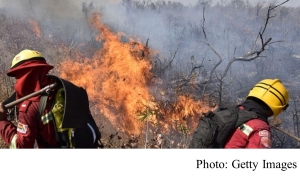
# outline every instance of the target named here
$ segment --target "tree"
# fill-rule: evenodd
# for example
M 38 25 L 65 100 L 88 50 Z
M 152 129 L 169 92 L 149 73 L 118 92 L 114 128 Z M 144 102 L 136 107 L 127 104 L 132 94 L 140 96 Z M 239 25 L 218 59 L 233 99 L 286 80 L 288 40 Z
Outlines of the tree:
M 230 68 L 233 63 L 239 61 L 243 61 L 248 62 L 256 59 L 260 57 L 261 53 L 265 51 L 266 47 L 273 43 L 271 37 L 267 38 L 265 38 L 265 32 L 268 26 L 269 20 L 274 17 L 276 16 L 272 14 L 273 10 L 274 10 L 285 3 L 289 1 L 290 0 L 287 0 L 284 2 L 274 6 L 270 5 L 268 8 L 267 12 L 267 16 L 264 24 L 259 32 L 254 44 L 255 46 L 249 49 L 249 51 L 241 56 L 235 56 L 235 52 L 233 58 L 229 61 L 225 68 L 225 69 L 222 74 L 218 75 L 215 76 L 217 76 L 219 91 L 218 90 L 219 105 L 222 105 L 223 94 L 223 90 L 224 80 Z M 203 94 L 205 93 L 207 85 L 208 86 L 211 82 L 212 84 L 212 78 L 214 74 L 215 74 L 218 67 L 223 61 L 224 60 L 219 53 L 208 40 L 205 29 L 205 5 L 203 8 L 203 16 L 202 27 L 204 35 L 205 41 L 205 42 L 210 48 L 217 56 L 219 60 L 215 65 L 211 71 L 209 77 L 209 78 L 203 90 Z M 239 7 L 245 5 L 239 0 L 233 0 L 234 7 L 239 6 Z

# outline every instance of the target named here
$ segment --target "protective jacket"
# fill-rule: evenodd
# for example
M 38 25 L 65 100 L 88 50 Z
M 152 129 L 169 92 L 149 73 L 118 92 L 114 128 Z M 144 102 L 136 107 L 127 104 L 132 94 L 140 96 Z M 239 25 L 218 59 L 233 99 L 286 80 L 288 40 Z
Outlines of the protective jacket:
M 267 117 L 263 110 L 259 104 L 251 100 L 247 100 L 241 105 L 240 109 L 245 109 L 255 111 L 259 116 L 263 118 L 264 119 L 253 119 L 248 121 L 234 131 L 234 132 L 230 138 L 225 145 L 225 148 L 271 148 L 271 136 L 270 127 L 267 121 Z
M 0 121 L 0 134 L 2 138 L 5 142 L 10 148 L 34 148 L 35 140 L 37 141 L 37 146 L 40 148 L 45 148 L 45 142 L 53 147 L 57 144 L 55 134 L 54 125 L 51 119 L 43 119 L 42 121 L 38 111 L 39 101 L 26 100 L 18 105 L 19 110 L 18 121 L 17 127 L 12 122 L 6 121 Z M 47 117 L 47 112 L 49 112 L 51 105 L 48 104 L 45 111 L 45 115 L 42 117 Z
M 36 96 L 28 99 L 24 101 L 18 105 L 18 123 L 19 124 L 15 125 L 11 122 L 3 120 L 0 120 L 0 135 L 2 138 L 10 148 L 34 148 L 34 144 L 36 139 L 39 148 L 43 148 L 46 147 L 44 142 L 51 146 L 57 145 L 54 126 L 53 122 L 53 118 L 49 117 L 47 113 L 50 111 L 51 105 L 52 100 L 48 100 L 44 114 L 41 116 L 38 111 L 40 96 Z M 53 67 L 40 60 L 30 59 L 30 61 L 24 61 L 24 63 L 14 68 L 10 69 L 8 75 L 16 78 L 16 82 L 14 87 L 16 95 L 16 99 L 18 99 L 39 90 L 44 87 L 54 82 L 46 77 L 47 74 Z

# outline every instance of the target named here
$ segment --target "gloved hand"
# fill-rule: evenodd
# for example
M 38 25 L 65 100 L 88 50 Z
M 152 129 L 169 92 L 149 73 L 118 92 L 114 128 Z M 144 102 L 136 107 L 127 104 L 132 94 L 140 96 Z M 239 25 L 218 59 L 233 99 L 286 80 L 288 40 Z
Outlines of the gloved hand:
M 0 121 L 7 120 L 7 110 L 4 106 L 2 102 L 0 102 Z

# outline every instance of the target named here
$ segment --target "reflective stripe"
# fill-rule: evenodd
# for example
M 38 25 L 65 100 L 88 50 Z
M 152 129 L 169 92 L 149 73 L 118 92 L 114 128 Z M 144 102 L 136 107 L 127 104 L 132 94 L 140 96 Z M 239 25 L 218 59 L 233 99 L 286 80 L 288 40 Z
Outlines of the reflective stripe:
M 94 140 L 93 143 L 95 143 L 96 139 L 96 135 L 94 130 L 90 124 L 88 122 L 87 124 L 88 126 L 91 130 L 92 131 Z
M 248 136 L 250 135 L 250 134 L 253 130 L 251 127 L 245 124 L 244 124 L 238 128 L 242 131 L 242 132 Z
M 68 129 L 68 137 L 70 145 L 70 148 L 73 148 L 73 142 L 72 138 L 74 137 L 74 129 L 70 128 L 72 129 Z
M 49 121 L 53 120 L 53 117 L 52 112 L 48 112 L 48 113 L 42 116 L 41 119 L 44 125 L 48 123 L 49 123 Z
M 15 134 L 12 139 L 9 147 L 11 149 L 16 149 L 16 146 L 17 134 Z

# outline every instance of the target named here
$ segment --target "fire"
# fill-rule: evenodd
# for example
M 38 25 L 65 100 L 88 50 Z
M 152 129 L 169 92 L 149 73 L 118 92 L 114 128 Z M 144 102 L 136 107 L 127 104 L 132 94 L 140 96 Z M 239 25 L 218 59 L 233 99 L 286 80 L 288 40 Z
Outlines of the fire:
M 143 121 L 148 121 L 154 125 L 160 123 L 165 131 L 169 129 L 178 129 L 172 125 L 190 126 L 198 120 L 201 113 L 210 109 L 202 102 L 193 100 L 191 97 L 182 95 L 177 98 L 173 103 L 172 107 L 165 106 L 151 94 L 150 87 L 155 86 L 154 76 L 151 72 L 151 50 L 141 43 L 130 38 L 128 42 L 123 42 L 120 37 L 125 36 L 121 33 L 114 33 L 100 21 L 100 16 L 94 13 L 90 21 L 92 27 L 96 29 L 99 33 L 97 40 L 104 43 L 102 48 L 96 52 L 91 59 L 88 58 L 76 57 L 77 61 L 69 60 L 62 62 L 59 68 L 60 76 L 86 89 L 92 104 L 95 106 L 96 110 L 107 117 L 113 125 L 129 134 L 141 134 L 145 125 Z
M 31 25 L 33 30 L 35 33 L 37 37 L 41 38 L 41 32 L 39 27 L 38 22 L 31 20 L 29 20 L 29 24 Z
M 100 17 L 95 14 L 91 20 L 93 27 L 100 32 L 99 36 L 97 37 L 99 41 L 104 41 L 103 48 L 96 52 L 92 59 L 84 59 L 83 63 L 76 62 L 71 60 L 63 62 L 60 67 L 61 77 L 68 79 L 74 83 L 85 88 L 88 92 L 90 100 L 98 103 L 97 105 L 102 113 L 109 118 L 112 123 L 118 127 L 128 130 L 133 134 L 139 134 L 140 128 L 137 118 L 138 113 L 145 109 L 147 105 L 155 106 L 153 99 L 149 92 L 148 88 L 152 77 L 150 60 L 148 51 L 141 43 L 135 42 L 132 40 L 126 43 L 122 42 L 121 39 L 120 34 L 115 35 L 105 26 L 100 21 Z
M 164 116 L 166 120 L 165 122 L 169 124 L 168 125 L 164 125 L 169 129 L 171 124 L 172 129 L 175 130 L 183 131 L 182 128 L 184 128 L 188 130 L 193 130 L 197 126 L 199 118 L 203 115 L 201 114 L 205 112 L 212 109 L 203 101 L 198 100 L 194 100 L 191 96 L 187 95 L 180 95 L 174 102 L 171 106 L 167 107 L 164 107 L 161 111 Z

